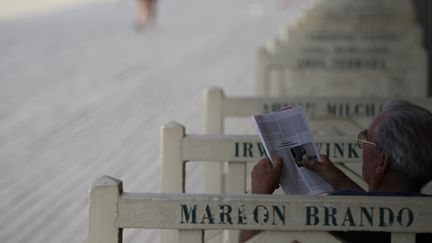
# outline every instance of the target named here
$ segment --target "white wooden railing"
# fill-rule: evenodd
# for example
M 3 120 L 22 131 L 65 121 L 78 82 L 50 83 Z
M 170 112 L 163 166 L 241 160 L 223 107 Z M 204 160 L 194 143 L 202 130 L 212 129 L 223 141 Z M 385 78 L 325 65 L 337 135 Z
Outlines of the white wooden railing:
M 253 229 L 265 230 L 265 232 L 249 242 L 303 242 L 341 242 L 326 232 L 331 231 L 376 231 L 391 232 L 392 243 L 415 243 L 415 233 L 432 233 L 430 225 L 432 221 L 432 198 L 426 197 L 393 197 L 359 196 L 297 196 L 275 195 L 233 195 L 209 194 L 145 193 L 131 193 L 123 192 L 122 181 L 106 176 L 97 179 L 91 184 L 89 194 L 89 243 L 122 243 L 122 230 L 129 228 L 158 229 L 171 229 L 177 232 L 176 237 L 171 239 L 171 243 L 180 242 L 191 243 L 204 242 L 204 230 L 219 230 L 228 229 L 232 230 Z
M 324 129 L 329 129 L 331 138 L 337 136 L 332 133 L 332 127 L 336 127 L 346 133 L 345 136 L 354 140 L 359 131 L 367 128 L 375 116 L 382 112 L 384 104 L 394 98 L 388 97 L 361 98 L 359 97 L 282 97 L 256 96 L 240 97 L 226 96 L 223 90 L 217 87 L 213 87 L 205 90 L 203 95 L 204 99 L 204 106 L 205 132 L 209 134 L 221 134 L 225 132 L 226 122 L 227 118 L 245 118 L 255 115 L 273 111 L 277 111 L 287 106 L 299 105 L 303 107 L 311 124 L 318 123 L 325 123 Z M 223 185 L 225 185 L 222 164 L 214 164 L 207 164 L 205 172 L 206 192 L 223 192 Z M 366 189 L 367 188 L 361 177 L 361 168 L 360 164 L 347 162 L 337 166 Z M 432 98 L 424 97 L 406 99 L 427 109 L 432 110 Z M 426 192 L 432 192 L 432 184 L 430 184 Z M 246 126 L 247 122 L 242 125 Z
M 248 180 L 250 174 L 247 171 L 247 162 L 256 162 L 265 156 L 265 151 L 259 140 L 258 136 L 254 135 L 199 134 L 187 134 L 184 127 L 180 124 L 175 122 L 171 122 L 161 127 L 161 192 L 177 192 L 182 193 L 187 192 L 185 188 L 187 178 L 186 167 L 189 162 L 204 162 L 217 164 L 228 163 L 228 173 L 224 175 L 224 179 L 218 179 L 224 183 L 220 185 L 223 193 L 234 194 L 245 194 L 249 185 Z M 321 153 L 326 154 L 336 163 L 357 163 L 361 162 L 361 152 L 357 147 L 354 139 L 350 138 L 336 137 L 333 138 L 329 137 L 322 138 L 316 137 L 317 146 Z M 161 239 L 163 243 L 167 243 L 171 242 L 178 237 L 175 232 L 163 232 Z M 364 181 L 354 173 L 348 170 L 346 172 L 359 184 L 366 188 Z M 231 239 L 237 238 L 237 232 L 230 232 L 227 237 Z

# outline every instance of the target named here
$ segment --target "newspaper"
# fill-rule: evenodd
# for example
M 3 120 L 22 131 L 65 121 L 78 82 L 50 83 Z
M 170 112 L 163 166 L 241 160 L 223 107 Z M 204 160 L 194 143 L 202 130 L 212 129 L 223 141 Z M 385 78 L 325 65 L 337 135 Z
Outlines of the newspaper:
M 333 189 L 319 174 L 304 167 L 302 163 L 302 159 L 318 159 L 319 155 L 303 110 L 301 106 L 296 106 L 281 111 L 268 113 L 261 115 L 252 116 L 252 119 L 256 126 L 258 134 L 268 156 L 273 161 L 274 156 L 279 156 L 283 158 L 283 169 L 281 173 L 280 184 L 285 194 L 305 194 L 314 195 L 326 192 L 333 191 Z

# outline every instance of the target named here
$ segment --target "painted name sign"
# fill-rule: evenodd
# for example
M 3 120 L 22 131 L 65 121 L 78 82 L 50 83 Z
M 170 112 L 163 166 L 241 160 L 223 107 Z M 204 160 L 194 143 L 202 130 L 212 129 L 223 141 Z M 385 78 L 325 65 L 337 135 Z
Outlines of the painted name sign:
M 286 216 L 286 206 L 282 205 L 272 205 L 270 206 L 258 205 L 252 208 L 248 208 L 244 205 L 241 205 L 234 208 L 232 205 L 228 205 L 222 204 L 217 206 L 216 208 L 209 205 L 200 205 L 196 204 L 191 206 L 184 204 L 180 204 L 180 209 L 181 213 L 180 224 L 236 224 L 240 225 L 255 224 L 261 225 L 266 224 L 276 225 L 280 224 L 284 225 Z
M 319 115 L 325 116 L 342 118 L 345 117 L 368 118 L 372 118 L 382 112 L 384 104 L 383 102 L 337 102 L 339 101 L 331 102 L 314 101 L 294 102 L 287 101 L 285 102 L 269 102 L 263 104 L 262 113 L 270 112 L 274 111 L 278 111 L 283 108 L 291 106 L 302 106 L 308 115 L 314 117 Z
M 414 215 L 411 209 L 407 208 L 402 208 L 395 211 L 387 207 L 359 207 L 356 214 L 350 206 L 339 210 L 334 207 L 328 207 L 306 206 L 306 217 L 305 224 L 308 225 L 337 226 L 372 226 L 387 227 L 396 224 L 405 227 L 411 226 L 414 220 Z
M 179 224 L 194 224 L 207 225 L 223 224 L 236 225 L 266 225 L 275 226 L 296 224 L 310 226 L 327 226 L 331 227 L 335 226 L 344 227 L 356 226 L 363 227 L 388 227 L 392 226 L 403 227 L 409 227 L 414 224 L 415 219 L 413 211 L 407 207 L 398 208 L 380 207 L 344 206 L 336 207 L 316 205 L 303 206 L 302 210 L 295 210 L 291 211 L 286 205 L 261 205 L 249 206 L 233 204 L 179 204 L 180 215 Z
M 357 146 L 355 142 L 317 142 L 317 149 L 320 154 L 324 154 L 332 158 L 342 158 L 355 159 L 360 158 L 361 152 Z M 235 158 L 253 158 L 262 157 L 266 156 L 264 146 L 259 142 L 255 143 L 243 142 L 235 142 Z

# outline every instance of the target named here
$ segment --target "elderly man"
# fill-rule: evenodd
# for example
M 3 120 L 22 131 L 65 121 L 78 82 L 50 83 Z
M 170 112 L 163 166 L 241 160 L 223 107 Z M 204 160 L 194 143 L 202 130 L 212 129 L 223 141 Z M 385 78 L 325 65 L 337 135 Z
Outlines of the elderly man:
M 360 195 L 401 196 L 416 196 L 420 195 L 421 188 L 432 179 L 432 113 L 421 107 L 402 100 L 396 100 L 387 104 L 381 114 L 373 120 L 368 129 L 359 133 L 357 145 L 363 150 L 362 176 L 369 186 L 368 192 L 364 192 L 360 187 L 335 166 L 327 157 L 322 155 L 320 161 L 314 160 L 303 160 L 304 166 L 319 173 L 335 190 L 329 195 Z M 252 174 L 252 194 L 272 194 L 279 185 L 279 181 L 282 165 L 281 159 L 275 159 L 274 163 L 267 158 L 259 161 L 254 167 Z M 385 233 L 343 232 L 334 232 L 348 242 L 364 242 L 365 238 L 371 237 L 367 242 L 390 242 L 390 235 Z M 431 234 L 418 234 L 416 242 L 432 242 Z M 242 231 L 240 237 L 240 243 L 251 237 L 258 231 Z

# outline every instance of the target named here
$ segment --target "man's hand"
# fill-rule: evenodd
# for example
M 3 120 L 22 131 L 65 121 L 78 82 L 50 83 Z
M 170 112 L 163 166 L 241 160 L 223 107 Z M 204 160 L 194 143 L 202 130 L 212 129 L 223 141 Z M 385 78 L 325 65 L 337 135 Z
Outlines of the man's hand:
M 339 169 L 329 160 L 327 156 L 320 154 L 321 161 L 315 160 L 303 160 L 302 162 L 305 167 L 314 171 L 318 173 L 336 190 L 350 190 L 363 191 L 359 185 L 354 182 Z
M 262 159 L 255 164 L 251 174 L 251 194 L 272 194 L 279 186 L 279 181 L 281 172 L 282 164 L 282 158 L 278 157 L 274 159 L 274 165 L 269 158 Z M 245 242 L 257 234 L 261 232 L 260 230 L 241 230 L 239 237 L 239 243 Z
M 278 157 L 274 159 L 274 163 L 273 164 L 269 158 L 261 159 L 254 167 L 251 174 L 251 194 L 271 194 L 279 187 L 279 183 L 282 165 L 282 158 Z

